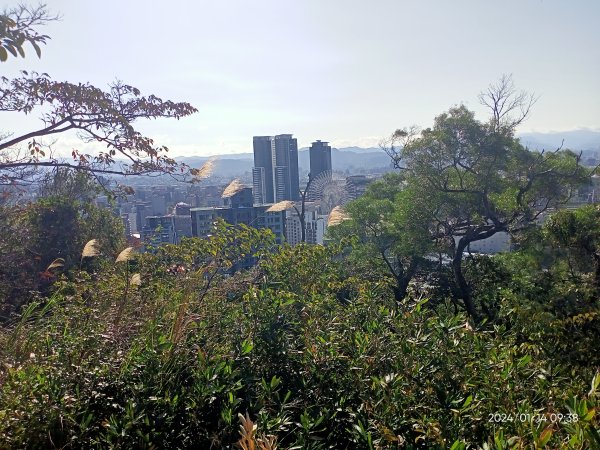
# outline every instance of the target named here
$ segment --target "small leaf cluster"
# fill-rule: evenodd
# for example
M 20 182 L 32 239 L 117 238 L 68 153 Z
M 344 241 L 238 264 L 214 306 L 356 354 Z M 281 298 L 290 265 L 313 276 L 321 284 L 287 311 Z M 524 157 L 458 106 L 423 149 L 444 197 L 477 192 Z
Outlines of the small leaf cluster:
M 36 7 L 31 7 L 23 5 L 11 10 L 6 10 L 0 14 L 0 62 L 6 62 L 10 53 L 14 57 L 25 57 L 24 45 L 27 42 L 33 47 L 38 57 L 41 57 L 41 44 L 45 44 L 49 36 L 37 33 L 36 26 L 57 19 L 49 14 L 45 6 L 42 4 Z

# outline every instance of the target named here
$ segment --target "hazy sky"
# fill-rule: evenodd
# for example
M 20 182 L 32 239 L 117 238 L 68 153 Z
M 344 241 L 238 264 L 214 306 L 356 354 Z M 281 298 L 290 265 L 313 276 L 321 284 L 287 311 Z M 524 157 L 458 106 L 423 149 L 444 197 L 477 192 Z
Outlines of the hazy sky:
M 61 13 L 62 19 L 43 28 L 53 39 L 44 47 L 41 61 L 27 48 L 27 59 L 13 59 L 0 65 L 0 75 L 13 76 L 23 69 L 49 73 L 55 79 L 89 83 L 103 88 L 115 78 L 166 99 L 191 102 L 200 111 L 187 119 L 140 122 L 140 129 L 171 148 L 171 155 L 204 155 L 252 151 L 252 136 L 293 133 L 303 147 L 318 139 L 329 141 L 335 146 L 372 146 L 401 126 L 431 126 L 434 116 L 462 102 L 485 118 L 485 111 L 478 105 L 477 94 L 504 74 L 512 74 L 518 87 L 541 96 L 522 131 L 557 131 L 586 127 L 600 130 L 600 0 L 591 0 L 253 0 L 160 0 L 47 0 L 50 11 Z M 0 130 L 24 130 L 32 125 L 21 118 L 0 113 Z M 70 139 L 62 140 L 57 145 L 74 146 Z

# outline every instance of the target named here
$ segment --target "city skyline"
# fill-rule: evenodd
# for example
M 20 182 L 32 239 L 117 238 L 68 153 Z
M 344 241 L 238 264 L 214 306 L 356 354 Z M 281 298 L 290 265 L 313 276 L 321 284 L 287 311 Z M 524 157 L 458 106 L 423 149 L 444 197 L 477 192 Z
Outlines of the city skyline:
M 467 0 L 451 3 L 381 0 L 376 7 L 356 1 L 284 3 L 264 0 L 248 4 L 242 1 L 190 3 L 176 0 L 167 7 L 135 1 L 122 4 L 109 0 L 101 4 L 52 0 L 47 7 L 63 17 L 39 30 L 51 37 L 39 60 L 30 47 L 25 58 L 11 58 L 2 65 L 4 77 L 17 76 L 20 70 L 47 72 L 56 80 L 89 82 L 103 89 L 116 78 L 139 88 L 143 93 L 193 104 L 200 112 L 184 120 L 139 122 L 138 129 L 170 148 L 172 156 L 228 154 L 252 151 L 249 136 L 267 134 L 272 130 L 293 130 L 300 147 L 308 147 L 315 138 L 324 135 L 333 147 L 372 147 L 396 129 L 413 125 L 430 127 L 435 116 L 462 102 L 484 120 L 487 114 L 477 101 L 477 94 L 505 74 L 512 74 L 517 88 L 536 93 L 540 98 L 520 131 L 562 131 L 584 128 L 600 130 L 600 85 L 595 78 L 600 71 L 600 30 L 594 22 L 600 15 L 600 3 L 590 0 L 568 3 L 559 0 L 489 3 Z M 37 114 L 31 116 L 3 113 L 1 131 L 18 133 L 35 129 Z M 68 154 L 74 148 L 88 148 L 73 134 L 60 137 L 54 148 Z

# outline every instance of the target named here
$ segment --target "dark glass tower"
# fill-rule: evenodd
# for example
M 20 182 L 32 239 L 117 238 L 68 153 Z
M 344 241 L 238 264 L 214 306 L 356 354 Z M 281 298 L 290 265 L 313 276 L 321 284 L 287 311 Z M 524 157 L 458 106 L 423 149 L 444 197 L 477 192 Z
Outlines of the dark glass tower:
M 310 164 L 310 174 L 313 179 L 323 172 L 332 170 L 331 153 L 331 147 L 327 144 L 329 143 L 318 140 L 313 142 L 309 150 Z
M 254 202 L 258 204 L 267 203 L 274 203 L 284 200 L 298 200 L 300 196 L 299 191 L 298 154 L 297 139 L 293 138 L 291 134 L 283 134 L 274 136 L 258 136 L 253 138 L 254 154 L 253 182 Z
M 299 200 L 299 188 L 298 157 L 297 139 L 293 138 L 291 134 L 276 135 L 273 139 L 272 152 L 273 159 L 272 160 L 274 179 L 275 202 L 286 200 Z
M 253 139 L 254 163 L 253 174 L 253 189 L 254 203 L 258 204 L 271 203 L 274 201 L 273 179 L 272 158 L 272 137 L 268 136 L 255 136 Z

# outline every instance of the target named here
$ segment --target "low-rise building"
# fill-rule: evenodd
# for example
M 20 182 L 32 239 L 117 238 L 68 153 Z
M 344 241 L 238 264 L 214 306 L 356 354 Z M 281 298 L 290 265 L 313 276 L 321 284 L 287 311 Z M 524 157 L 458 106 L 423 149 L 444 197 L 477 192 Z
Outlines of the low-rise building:
M 206 237 L 214 232 L 214 223 L 219 218 L 230 224 L 235 225 L 244 224 L 258 229 L 269 228 L 275 235 L 277 243 L 282 243 L 285 238 L 285 211 L 273 212 L 266 212 L 270 205 L 253 205 L 253 197 L 251 188 L 244 188 L 237 193 L 225 199 L 226 206 L 220 207 L 211 207 L 191 208 L 190 212 L 191 216 L 191 224 L 193 237 Z
M 175 244 L 179 242 L 175 227 L 173 216 L 147 216 L 145 219 L 145 224 L 141 231 L 141 236 L 142 240 L 146 245 Z
M 318 214 L 319 209 L 316 203 L 311 202 L 305 204 L 305 242 L 311 244 L 323 244 L 327 220 L 327 216 Z M 285 228 L 286 241 L 291 245 L 296 245 L 302 241 L 302 228 L 299 213 L 294 209 L 288 209 L 286 212 L 286 230 Z

